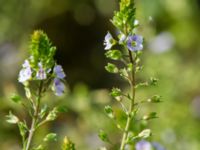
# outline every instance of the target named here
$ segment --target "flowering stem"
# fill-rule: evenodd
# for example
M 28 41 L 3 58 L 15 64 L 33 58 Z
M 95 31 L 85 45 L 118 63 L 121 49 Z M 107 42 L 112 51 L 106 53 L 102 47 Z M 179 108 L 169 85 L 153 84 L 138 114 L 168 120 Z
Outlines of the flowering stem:
M 36 106 L 34 110 L 34 113 L 31 125 L 31 128 L 30 128 L 28 137 L 26 146 L 25 150 L 29 150 L 30 146 L 34 133 L 35 132 L 38 119 L 38 116 L 40 107 L 40 103 L 41 97 L 43 86 L 43 82 L 41 81 L 39 86 L 38 95 L 36 102 Z
M 125 145 L 127 140 L 129 130 L 131 122 L 133 116 L 132 113 L 134 109 L 135 93 L 135 68 L 134 70 L 135 66 L 133 66 L 133 69 L 131 75 L 131 86 L 132 96 L 131 103 L 129 108 L 127 120 L 125 128 L 122 139 L 121 143 L 120 150 L 124 150 L 125 149 Z M 131 51 L 127 51 L 129 52 L 129 56 L 130 62 L 134 65 L 135 65 Z

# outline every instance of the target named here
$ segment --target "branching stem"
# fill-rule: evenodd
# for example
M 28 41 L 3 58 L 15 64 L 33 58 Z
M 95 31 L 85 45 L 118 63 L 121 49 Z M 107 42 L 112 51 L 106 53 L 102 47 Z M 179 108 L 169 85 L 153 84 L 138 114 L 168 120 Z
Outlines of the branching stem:
M 34 133 L 35 132 L 38 120 L 38 116 L 40 108 L 40 102 L 42 94 L 43 84 L 43 82 L 41 81 L 39 86 L 37 99 L 36 100 L 36 106 L 34 110 L 34 114 L 32 120 L 31 126 L 29 132 L 28 138 L 27 139 L 27 143 L 25 147 L 26 147 L 25 150 L 29 150 L 30 148 L 31 143 Z
M 120 150 L 124 150 L 125 148 L 126 143 L 127 139 L 130 126 L 132 119 L 133 115 L 132 117 L 132 113 L 134 109 L 135 93 L 135 63 L 133 59 L 132 52 L 128 50 L 129 54 L 129 58 L 130 62 L 134 65 L 133 66 L 131 74 L 131 85 L 132 97 L 128 113 L 127 120 L 125 128 L 122 139 L 121 143 Z

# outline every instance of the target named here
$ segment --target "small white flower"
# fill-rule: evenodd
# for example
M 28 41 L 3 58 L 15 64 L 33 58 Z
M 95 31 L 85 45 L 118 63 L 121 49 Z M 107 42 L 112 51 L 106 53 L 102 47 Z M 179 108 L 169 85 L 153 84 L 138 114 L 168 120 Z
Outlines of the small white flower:
M 25 61 L 22 66 L 23 67 L 20 71 L 19 74 L 18 81 L 22 83 L 30 79 L 31 79 L 32 72 L 30 64 L 28 60 L 25 60 Z

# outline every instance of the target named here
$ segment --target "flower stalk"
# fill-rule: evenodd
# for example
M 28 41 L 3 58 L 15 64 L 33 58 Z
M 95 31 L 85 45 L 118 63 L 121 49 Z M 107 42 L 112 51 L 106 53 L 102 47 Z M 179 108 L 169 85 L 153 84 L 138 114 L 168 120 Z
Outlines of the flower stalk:
M 41 81 L 40 84 L 38 92 L 38 95 L 36 101 L 36 105 L 34 104 L 36 106 L 34 110 L 33 119 L 32 117 L 32 122 L 29 132 L 27 143 L 25 147 L 26 147 L 25 150 L 29 150 L 30 146 L 30 144 L 32 140 L 34 133 L 36 130 L 38 119 L 40 107 L 40 102 L 42 94 L 43 85 L 43 81 Z
M 124 132 L 122 138 L 120 148 L 120 150 L 124 150 L 127 139 L 130 126 L 133 116 L 132 113 L 134 111 L 135 95 L 135 71 L 134 66 L 136 65 L 133 65 L 133 68 L 131 74 L 131 86 L 130 84 L 132 93 L 131 104 L 130 102 L 129 108 L 127 120 Z M 132 54 L 129 50 L 128 52 L 129 54 L 129 59 L 131 63 L 131 64 L 135 64 L 133 58 Z
M 30 55 L 24 62 L 20 71 L 19 75 L 18 80 L 24 87 L 27 99 L 29 103 L 27 104 L 22 101 L 19 103 L 28 110 L 27 114 L 30 114 L 31 122 L 30 128 L 26 123 L 26 121 L 21 121 L 17 117 L 10 113 L 7 117 L 7 122 L 17 124 L 19 128 L 20 134 L 22 137 L 22 144 L 23 150 L 37 149 L 44 150 L 43 145 L 41 144 L 36 147 L 32 145 L 34 135 L 37 129 L 43 124 L 56 119 L 58 114 L 58 110 L 57 107 L 53 107 L 52 110 L 49 110 L 48 105 L 42 103 L 42 98 L 48 91 L 48 89 L 52 89 L 52 90 L 56 96 L 62 96 L 65 91 L 64 79 L 66 75 L 65 74 L 63 69 L 61 65 L 58 65 L 54 59 L 54 56 L 56 49 L 51 43 L 46 34 L 42 30 L 37 30 L 32 35 L 30 44 L 29 48 Z M 48 133 L 42 142 L 47 142 L 51 140 L 55 141 L 56 135 L 55 133 Z M 16 103 L 19 101 L 19 96 L 14 98 Z
M 125 125 L 121 126 L 120 123 L 115 120 L 119 120 L 115 114 L 115 110 L 112 109 L 112 106 L 106 106 L 105 111 L 108 117 L 112 119 L 116 122 L 116 126 L 121 130 L 122 128 L 122 137 L 120 141 L 118 141 L 119 146 L 119 150 L 125 150 L 127 147 L 131 149 L 137 145 L 137 141 L 147 138 L 151 136 L 151 130 L 146 127 L 148 126 L 142 126 L 140 121 L 148 121 L 146 120 L 157 118 L 156 113 L 152 112 L 148 115 L 144 115 L 141 119 L 137 119 L 138 115 L 137 116 L 138 111 L 142 106 L 137 104 L 150 103 L 156 103 L 160 102 L 159 96 L 153 97 L 149 99 L 141 101 L 135 100 L 136 94 L 136 89 L 139 87 L 153 86 L 156 85 L 157 79 L 153 78 L 150 78 L 150 81 L 143 82 L 141 83 L 137 83 L 136 78 L 136 73 L 142 70 L 142 67 L 140 63 L 140 56 L 143 50 L 143 37 L 137 33 L 137 30 L 133 30 L 139 26 L 139 22 L 135 18 L 135 7 L 134 0 L 120 0 L 120 7 L 119 11 L 116 11 L 112 20 L 113 25 L 116 27 L 119 32 L 117 35 L 118 39 L 113 38 L 112 34 L 108 31 L 105 37 L 104 44 L 106 52 L 105 55 L 107 58 L 112 60 L 112 63 L 109 62 L 105 67 L 108 72 L 113 74 L 117 74 L 129 84 L 129 92 L 127 93 L 122 90 L 124 89 L 116 88 L 111 89 L 111 96 L 120 103 L 120 106 L 122 106 L 121 113 L 125 115 L 126 117 Z M 104 131 L 103 134 L 99 134 L 99 136 L 104 142 L 108 142 L 108 136 Z M 128 101 L 128 106 L 124 104 L 126 104 L 127 99 Z M 140 125 L 140 128 L 135 128 Z M 141 148 L 136 150 L 142 150 Z

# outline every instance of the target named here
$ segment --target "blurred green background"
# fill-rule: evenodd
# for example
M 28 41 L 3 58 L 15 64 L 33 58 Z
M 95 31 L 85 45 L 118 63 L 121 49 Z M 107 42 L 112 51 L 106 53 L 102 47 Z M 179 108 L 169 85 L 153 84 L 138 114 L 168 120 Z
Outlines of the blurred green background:
M 22 118 L 28 118 L 24 110 L 20 106 L 16 106 L 9 98 L 13 92 L 23 94 L 23 87 L 17 81 L 18 73 L 21 67 L 21 64 L 27 55 L 28 41 L 31 33 L 36 29 L 42 29 L 47 33 L 54 44 L 58 48 L 56 56 L 58 63 L 62 64 L 67 75 L 66 79 L 69 87 L 67 94 L 63 98 L 58 99 L 51 94 L 47 95 L 44 101 L 52 105 L 56 104 L 67 106 L 68 111 L 60 115 L 56 122 L 47 124 L 39 131 L 35 137 L 35 142 L 39 142 L 47 132 L 53 131 L 59 134 L 59 141 L 54 143 L 50 143 L 49 149 L 59 149 L 60 143 L 65 135 L 69 136 L 76 144 L 77 150 L 94 150 L 101 146 L 106 145 L 98 139 L 97 134 L 100 128 L 105 130 L 113 141 L 119 141 L 119 133 L 116 129 L 115 125 L 106 116 L 103 110 L 105 105 L 115 103 L 109 96 L 108 90 L 113 86 L 122 87 L 126 88 L 127 85 L 122 82 L 119 77 L 108 74 L 104 69 L 106 62 L 104 55 L 103 39 L 105 34 L 109 29 L 113 34 L 117 32 L 109 21 L 113 17 L 113 12 L 118 6 L 116 0 L 42 0 L 38 1 L 34 0 L 0 0 L 0 103 L 0 116 L 1 120 L 0 125 L 0 140 L 1 150 L 16 150 L 20 149 L 20 137 L 16 126 L 10 125 L 5 122 L 5 116 L 10 109 Z M 160 93 L 164 102 L 160 104 L 146 107 L 141 111 L 158 111 L 159 118 L 151 121 L 150 125 L 153 131 L 152 141 L 157 141 L 166 147 L 167 150 L 200 150 L 200 36 L 200 0 L 136 0 L 137 16 L 141 25 L 138 30 L 145 38 L 145 48 L 143 58 L 144 70 L 140 73 L 139 80 L 145 80 L 152 76 L 159 78 L 159 86 L 138 91 L 138 97 L 145 97 Z M 115 110 L 118 111 L 117 104 Z

